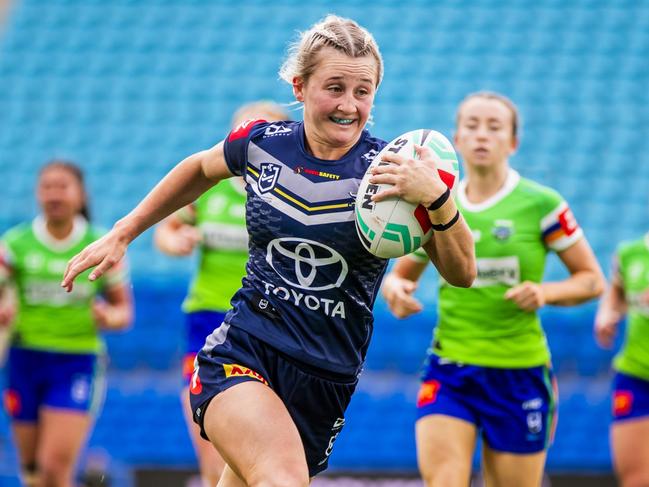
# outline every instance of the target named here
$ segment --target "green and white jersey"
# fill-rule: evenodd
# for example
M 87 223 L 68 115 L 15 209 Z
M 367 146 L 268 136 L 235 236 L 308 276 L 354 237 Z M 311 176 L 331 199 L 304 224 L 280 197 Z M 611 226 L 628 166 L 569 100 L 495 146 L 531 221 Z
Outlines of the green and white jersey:
M 198 226 L 202 235 L 198 270 L 191 283 L 189 293 L 183 304 L 183 311 L 190 312 L 203 310 L 224 311 L 230 309 L 230 300 L 234 294 L 242 285 L 242 278 L 245 274 L 248 255 L 248 236 L 245 217 L 246 192 L 242 182 L 237 178 L 231 178 L 218 184 L 202 195 L 194 204 L 194 215 L 190 216 L 187 211 L 179 213 L 184 222 Z
M 618 371 L 649 381 L 649 232 L 643 238 L 632 242 L 623 243 L 617 248 L 614 268 L 614 272 L 624 287 L 625 299 L 628 305 L 628 316 L 625 341 L 624 346 L 616 356 L 614 362 L 614 366 Z
M 550 357 L 544 333 L 536 313 L 523 311 L 511 301 L 503 298 L 506 291 L 524 281 L 541 282 L 549 249 L 558 252 L 566 249 L 582 238 L 583 234 L 565 201 L 554 190 L 520 177 L 516 171 L 510 169 L 504 187 L 487 200 L 478 204 L 471 203 L 466 196 L 466 181 L 462 181 L 458 187 L 457 204 L 473 234 L 476 249 L 477 277 L 471 288 L 457 288 L 441 280 L 439 295 L 439 320 L 434 334 L 433 351 L 440 356 L 462 363 L 495 368 L 526 368 L 546 364 Z M 416 258 L 423 258 L 421 253 Z
M 92 314 L 92 302 L 105 286 L 123 284 L 125 277 L 122 270 L 116 269 L 95 282 L 87 281 L 88 270 L 77 278 L 72 292 L 67 293 L 60 285 L 68 260 L 101 236 L 102 232 L 91 226 L 81 216 L 75 219 L 71 234 L 65 240 L 57 240 L 51 236 L 42 217 L 38 217 L 31 222 L 19 225 L 6 232 L 1 240 L 2 254 L 0 261 L 0 276 L 5 283 L 9 282 L 15 287 L 19 306 L 15 322 L 12 328 L 12 345 L 24 348 L 69 353 L 99 353 L 103 348 Z

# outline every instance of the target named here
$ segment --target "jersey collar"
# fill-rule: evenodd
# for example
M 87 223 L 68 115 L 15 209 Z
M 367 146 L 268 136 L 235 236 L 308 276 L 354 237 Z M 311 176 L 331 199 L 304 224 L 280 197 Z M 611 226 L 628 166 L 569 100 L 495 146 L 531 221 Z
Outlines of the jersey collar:
M 73 222 L 73 227 L 70 235 L 63 239 L 57 239 L 51 235 L 47 228 L 45 220 L 40 214 L 32 221 L 32 227 L 35 237 L 45 246 L 54 251 L 63 252 L 68 250 L 77 244 L 82 239 L 86 232 L 88 225 L 87 220 L 80 215 L 76 216 Z
M 520 176 L 518 172 L 513 169 L 509 168 L 507 176 L 504 185 L 495 194 L 484 201 L 479 203 L 473 203 L 469 201 L 466 193 L 467 187 L 467 183 L 466 179 L 461 180 L 458 187 L 458 199 L 462 207 L 471 212 L 479 212 L 491 208 L 511 193 L 520 181 Z

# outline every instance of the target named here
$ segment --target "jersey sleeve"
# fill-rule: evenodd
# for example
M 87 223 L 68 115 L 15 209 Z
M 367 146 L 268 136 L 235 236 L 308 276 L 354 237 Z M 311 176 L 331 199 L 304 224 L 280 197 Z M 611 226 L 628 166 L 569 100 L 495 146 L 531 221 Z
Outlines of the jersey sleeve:
M 429 259 L 429 257 L 425 250 L 421 247 L 420 247 L 413 252 L 407 255 L 407 257 L 418 262 L 427 262 Z
M 263 128 L 267 121 L 259 119 L 260 120 L 246 120 L 233 130 L 229 134 L 226 138 L 224 144 L 224 154 L 226 163 L 230 171 L 237 176 L 241 176 L 245 174 L 247 161 L 247 149 L 249 141 L 259 128 Z
M 557 192 L 548 192 L 544 198 L 543 211 L 540 227 L 543 241 L 546 247 L 556 252 L 565 250 L 573 245 L 583 237 L 583 233 L 566 201 Z

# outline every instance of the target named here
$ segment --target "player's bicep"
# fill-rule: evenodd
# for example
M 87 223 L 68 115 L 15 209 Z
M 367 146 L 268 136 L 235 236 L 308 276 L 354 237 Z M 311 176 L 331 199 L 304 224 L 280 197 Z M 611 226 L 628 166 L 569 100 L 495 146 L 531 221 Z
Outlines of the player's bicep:
M 231 171 L 227 164 L 224 152 L 224 142 L 221 141 L 210 149 L 203 151 L 201 159 L 201 167 L 204 175 L 209 179 L 217 182 L 223 179 L 229 178 L 234 175 Z
M 598 262 L 587 240 L 582 237 L 569 247 L 556 253 L 571 275 L 575 274 L 578 272 L 588 271 L 597 273 L 601 272 Z

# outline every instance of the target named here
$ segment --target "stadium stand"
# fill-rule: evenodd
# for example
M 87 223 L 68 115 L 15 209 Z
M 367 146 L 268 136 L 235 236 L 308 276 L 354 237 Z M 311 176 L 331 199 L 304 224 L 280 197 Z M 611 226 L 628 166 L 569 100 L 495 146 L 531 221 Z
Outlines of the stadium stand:
M 469 92 L 487 88 L 505 93 L 518 103 L 524 119 L 522 147 L 511 163 L 522 173 L 558 189 L 568 199 L 605 269 L 617 242 L 649 230 L 649 165 L 642 160 L 648 149 L 649 102 L 649 5 L 631 0 L 543 0 L 531 3 L 508 0 L 441 0 L 432 4 L 423 0 L 357 0 L 202 2 L 198 0 L 23 0 L 14 6 L 0 42 L 0 181 L 5 192 L 0 213 L 0 231 L 34 216 L 33 187 L 37 167 L 54 156 L 74 159 L 88 171 L 93 218 L 106 227 L 130 209 L 172 165 L 186 155 L 216 142 L 225 134 L 231 114 L 238 104 L 263 97 L 290 103 L 290 89 L 279 81 L 276 72 L 289 39 L 329 11 L 354 18 L 374 32 L 385 56 L 386 76 L 377 98 L 372 132 L 387 139 L 406 130 L 429 126 L 452 135 L 455 105 Z M 106 451 L 116 478 L 128 486 L 128 472 L 136 466 L 193 467 L 194 459 L 178 405 L 181 322 L 180 307 L 191 263 L 167 258 L 153 250 L 150 231 L 133 245 L 129 256 L 137 302 L 137 324 L 128 332 L 107 337 L 111 360 L 106 404 L 90 444 Z M 428 307 L 424 315 L 401 322 L 391 318 L 383 301 L 377 302 L 376 329 L 359 393 L 352 400 L 345 433 L 339 438 L 331 465 L 339 470 L 415 470 L 413 429 L 417 374 L 434 324 L 435 276 L 431 274 L 422 282 L 418 294 Z M 593 304 L 566 311 L 555 307 L 542 314 L 561 388 L 560 419 L 556 442 L 549 455 L 548 471 L 611 470 L 607 440 L 611 352 L 597 350 L 592 334 Z M 0 421 L 0 483 L 8 486 L 17 466 L 5 416 Z M 548 279 L 561 275 L 555 258 L 547 268 Z

